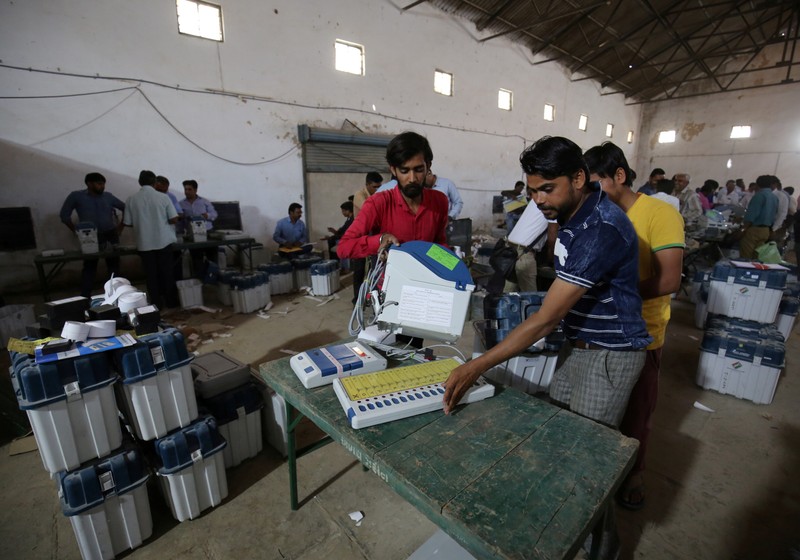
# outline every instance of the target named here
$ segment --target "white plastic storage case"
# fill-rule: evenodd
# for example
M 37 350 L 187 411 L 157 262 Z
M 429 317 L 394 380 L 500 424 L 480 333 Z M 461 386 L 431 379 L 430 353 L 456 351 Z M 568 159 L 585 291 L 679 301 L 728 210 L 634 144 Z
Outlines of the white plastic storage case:
M 261 411 L 264 407 L 264 401 L 260 388 L 254 383 L 248 383 L 205 400 L 202 403 L 216 420 L 220 434 L 228 442 L 223 451 L 224 464 L 227 469 L 238 465 L 243 461 L 260 453 L 263 448 Z
M 311 267 L 316 264 L 322 261 L 321 257 L 314 255 L 302 255 L 290 260 L 294 270 L 294 285 L 295 289 L 299 289 L 312 286 L 311 273 Z
M 293 268 L 291 263 L 287 261 L 278 263 L 259 265 L 258 270 L 267 273 L 269 277 L 270 291 L 271 295 L 285 294 L 294 291 Z
M 63 472 L 58 475 L 59 492 L 63 514 L 68 516 L 77 540 L 83 560 L 110 559 L 127 550 L 140 546 L 152 533 L 153 526 L 146 485 L 149 475 L 140 451 L 130 444 L 106 458 L 93 461 L 72 472 Z
M 752 268 L 750 263 L 738 263 L 734 261 L 723 261 L 717 263 L 711 272 L 708 299 L 708 312 L 721 315 L 766 323 L 774 322 L 787 280 L 787 270 Z
M 198 411 L 190 365 L 191 358 L 188 354 L 182 334 L 175 329 L 168 329 L 159 333 L 143 336 L 138 343 L 115 352 L 114 361 L 123 381 L 118 391 L 120 405 L 132 426 L 137 437 L 143 440 L 152 440 L 165 435 L 172 430 L 188 425 L 198 417 Z
M 310 269 L 311 287 L 314 294 L 320 296 L 327 296 L 332 294 L 339 290 L 340 284 L 340 275 L 339 271 L 340 265 L 339 261 L 335 260 L 324 260 L 311 265 Z
M 19 354 L 12 356 L 11 378 L 20 408 L 26 411 L 46 470 L 51 473 L 74 469 L 84 462 L 107 455 L 121 445 L 122 433 L 112 386 L 118 377 L 112 371 L 107 353 L 98 353 L 75 358 L 55 361 L 37 365 L 32 358 Z
M 775 325 L 784 338 L 787 341 L 794 327 L 795 321 L 800 310 L 800 298 L 785 294 L 781 301 L 776 318 Z
M 227 497 L 228 489 L 223 454 L 226 442 L 219 433 L 215 419 L 207 415 L 190 425 L 156 441 L 154 445 L 159 465 L 157 472 L 162 492 L 174 517 L 179 521 L 196 518 L 205 510 L 218 504 Z
M 785 347 L 782 335 L 774 326 L 718 316 L 709 316 L 702 342 L 696 380 L 697 384 L 705 388 L 728 394 L 760 404 L 769 404 L 773 399 L 781 369 L 784 365 Z

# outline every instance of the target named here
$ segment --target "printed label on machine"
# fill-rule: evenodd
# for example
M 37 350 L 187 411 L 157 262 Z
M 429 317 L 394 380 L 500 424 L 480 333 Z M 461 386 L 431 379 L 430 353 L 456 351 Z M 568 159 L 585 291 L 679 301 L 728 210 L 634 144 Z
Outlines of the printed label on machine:
M 453 291 L 448 291 L 405 285 L 402 288 L 397 316 L 399 320 L 404 321 L 415 322 L 442 327 L 449 327 L 452 319 L 454 296 Z

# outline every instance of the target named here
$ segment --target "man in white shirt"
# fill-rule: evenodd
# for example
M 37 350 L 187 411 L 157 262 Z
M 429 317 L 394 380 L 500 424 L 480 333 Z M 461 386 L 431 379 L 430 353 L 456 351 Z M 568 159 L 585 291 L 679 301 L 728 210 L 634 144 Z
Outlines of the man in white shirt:
M 670 179 L 662 179 L 657 182 L 656 187 L 657 192 L 651 196 L 668 203 L 673 206 L 676 210 L 680 212 L 680 200 L 676 197 L 673 194 L 675 187 L 675 182 Z
M 133 227 L 137 246 L 145 273 L 148 296 L 151 303 L 162 309 L 178 306 L 177 289 L 174 281 L 172 244 L 176 242 L 175 230 L 173 226 L 178 220 L 178 214 L 173 204 L 167 195 L 154 189 L 156 176 L 152 171 L 142 170 L 139 176 L 140 190 L 126 201 L 126 210 L 123 223 L 128 227 Z
M 739 205 L 743 194 L 736 184 L 734 180 L 728 180 L 724 188 L 721 188 L 716 194 L 714 202 L 715 206 L 728 205 L 726 206 Z
M 685 227 L 688 229 L 696 224 L 697 220 L 702 216 L 703 212 L 701 203 L 698 195 L 693 189 L 689 187 L 690 177 L 689 173 L 679 173 L 675 175 L 675 193 L 680 202 L 680 213 L 684 219 Z

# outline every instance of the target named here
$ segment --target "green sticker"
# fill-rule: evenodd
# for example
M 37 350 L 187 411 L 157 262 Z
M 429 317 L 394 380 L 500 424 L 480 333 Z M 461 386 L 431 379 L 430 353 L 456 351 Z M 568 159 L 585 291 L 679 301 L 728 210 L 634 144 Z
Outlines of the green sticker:
M 460 259 L 444 249 L 440 245 L 433 244 L 427 252 L 426 255 L 451 271 L 455 268 L 460 261 Z

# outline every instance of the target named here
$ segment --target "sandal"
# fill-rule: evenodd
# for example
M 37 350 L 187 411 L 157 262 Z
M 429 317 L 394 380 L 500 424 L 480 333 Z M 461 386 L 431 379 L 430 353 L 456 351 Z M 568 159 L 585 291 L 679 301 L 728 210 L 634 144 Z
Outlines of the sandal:
M 618 492 L 616 497 L 619 504 L 624 508 L 633 511 L 641 510 L 644 506 L 645 502 L 644 484 L 640 484 L 632 487 L 622 489 Z

